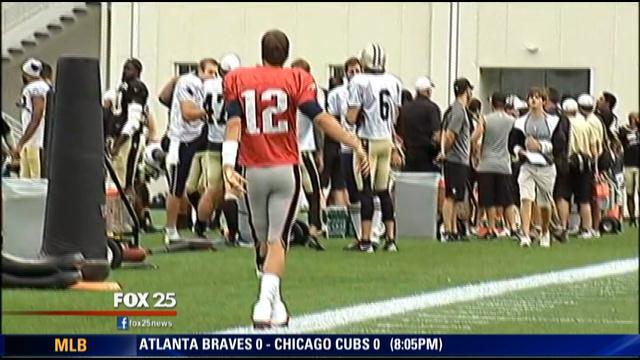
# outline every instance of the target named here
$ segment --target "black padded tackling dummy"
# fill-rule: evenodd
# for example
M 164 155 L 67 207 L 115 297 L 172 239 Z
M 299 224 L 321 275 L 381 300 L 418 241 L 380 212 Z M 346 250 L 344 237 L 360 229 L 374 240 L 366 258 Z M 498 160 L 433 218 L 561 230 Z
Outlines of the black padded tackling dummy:
M 55 123 L 51 126 L 49 180 L 45 217 L 43 252 L 48 255 L 60 255 L 77 252 L 82 253 L 86 259 L 106 259 L 107 242 L 104 217 L 101 210 L 105 202 L 104 183 L 105 179 L 102 114 L 100 90 L 99 63 L 96 58 L 60 57 L 57 66 L 56 99 L 54 111 Z

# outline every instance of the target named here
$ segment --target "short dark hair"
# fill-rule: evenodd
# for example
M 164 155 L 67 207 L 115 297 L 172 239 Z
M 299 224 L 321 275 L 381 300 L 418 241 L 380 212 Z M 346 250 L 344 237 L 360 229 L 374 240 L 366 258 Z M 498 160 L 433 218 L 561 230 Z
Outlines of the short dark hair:
M 548 97 L 546 92 L 543 88 L 537 87 L 531 87 L 527 95 L 527 100 L 531 98 L 536 95 L 542 98 L 543 101 L 546 101 Z
M 282 66 L 285 62 L 289 55 L 289 40 L 284 32 L 277 30 L 270 30 L 264 34 L 261 40 L 261 47 L 262 59 L 272 65 L 278 66 Z
M 471 112 L 475 113 L 481 111 L 482 107 L 482 104 L 480 100 L 476 98 L 472 98 L 470 102 L 469 103 L 468 108 Z
M 343 79 L 340 77 L 334 76 L 329 79 L 329 90 L 331 90 L 343 84 Z
M 453 85 L 453 89 L 454 93 L 455 96 L 459 96 L 463 94 L 469 89 L 474 89 L 473 85 L 470 82 L 467 78 L 459 78 L 457 79 L 456 79 Z
M 45 62 L 42 62 L 42 67 L 41 74 L 40 74 L 42 78 L 47 79 L 51 79 L 53 74 L 53 70 L 51 65 Z
M 348 68 L 355 65 L 360 65 L 361 67 L 361 63 L 360 60 L 356 57 L 351 57 L 345 61 L 344 66 L 344 70 L 346 74 Z
M 609 105 L 609 109 L 612 110 L 613 110 L 617 102 L 617 100 L 616 96 L 609 92 L 605 91 L 603 93 L 603 97 L 605 100 Z
M 555 104 L 559 103 L 561 98 L 559 91 L 556 88 L 552 87 L 547 87 L 546 90 L 548 98 L 548 100 L 554 103 Z
M 199 69 L 202 71 L 204 71 L 207 64 L 212 64 L 217 67 L 219 67 L 219 64 L 215 59 L 211 58 L 205 58 L 199 61 Z
M 126 64 L 130 64 L 139 72 L 137 73 L 141 74 L 143 67 L 141 61 L 136 58 L 130 58 L 125 61 L 125 66 Z
M 305 60 L 301 58 L 295 60 L 291 63 L 291 67 L 294 68 L 300 68 L 308 73 L 312 72 L 310 70 L 310 64 Z
M 408 89 L 403 89 L 401 93 L 401 104 L 404 105 L 408 102 L 413 100 L 413 96 L 411 92 L 412 91 L 406 90 Z
M 490 99 L 492 107 L 495 108 L 501 109 L 506 108 L 506 96 L 504 93 L 500 92 L 495 92 L 491 95 L 491 99 Z

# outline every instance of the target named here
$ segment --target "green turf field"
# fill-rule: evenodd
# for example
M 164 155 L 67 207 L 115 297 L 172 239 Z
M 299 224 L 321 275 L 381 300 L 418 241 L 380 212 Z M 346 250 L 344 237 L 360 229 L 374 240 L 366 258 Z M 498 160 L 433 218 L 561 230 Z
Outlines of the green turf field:
M 340 250 L 347 240 L 326 239 L 327 251 L 321 252 L 303 248 L 293 248 L 288 258 L 287 274 L 282 292 L 293 316 L 340 307 L 496 279 L 504 279 L 638 256 L 638 231 L 634 228 L 621 235 L 589 240 L 572 239 L 568 244 L 556 244 L 550 249 L 537 248 L 521 249 L 512 239 L 441 244 L 431 240 L 403 239 L 399 241 L 400 252 L 367 254 L 347 252 Z M 420 320 L 404 323 L 405 315 L 334 330 L 344 332 L 396 332 L 396 328 L 383 328 L 397 326 L 397 331 L 416 332 L 488 332 L 528 333 L 533 332 L 638 332 L 638 276 L 620 276 L 612 279 L 598 279 L 580 284 L 529 290 L 498 298 L 458 304 L 416 312 L 413 317 Z M 217 252 L 196 252 L 153 255 L 148 260 L 159 267 L 152 270 L 119 269 L 112 272 L 109 280 L 120 282 L 125 292 L 176 292 L 177 317 L 155 317 L 151 320 L 172 321 L 173 328 L 131 329 L 127 333 L 188 333 L 207 332 L 249 325 L 251 308 L 257 294 L 258 284 L 253 266 L 254 250 L 245 248 L 227 248 Z M 29 310 L 113 310 L 113 295 L 109 293 L 76 292 L 71 290 L 51 291 L 2 290 L 2 311 Z M 115 317 L 7 316 L 2 317 L 2 333 L 118 333 Z M 510 304 L 525 304 L 530 299 L 548 298 L 564 299 L 550 302 L 554 306 L 537 309 L 503 309 Z M 160 245 L 161 234 L 144 237 L 143 247 L 153 247 Z M 473 309 L 479 309 L 475 320 Z M 455 316 L 467 313 L 469 318 Z M 572 293 L 576 294 L 575 300 L 569 298 Z
M 587 333 L 638 333 L 638 273 L 613 277 L 607 277 L 566 285 L 548 287 L 511 293 L 507 295 L 426 310 L 421 310 L 333 329 L 330 333 L 360 333 L 364 334 L 397 333 L 433 333 L 500 334 L 520 333 L 535 334 L 568 333 L 574 334 Z

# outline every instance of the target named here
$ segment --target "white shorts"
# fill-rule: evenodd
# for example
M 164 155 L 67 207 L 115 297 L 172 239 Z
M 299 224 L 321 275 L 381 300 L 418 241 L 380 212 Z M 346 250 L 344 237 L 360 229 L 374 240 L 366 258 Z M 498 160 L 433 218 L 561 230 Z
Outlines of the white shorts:
M 556 169 L 555 165 L 541 167 L 528 164 L 523 164 L 520 169 L 518 180 L 520 191 L 520 196 L 521 200 L 537 201 L 538 206 L 546 207 L 550 207 L 553 197 L 553 190 L 555 185 L 556 175 Z

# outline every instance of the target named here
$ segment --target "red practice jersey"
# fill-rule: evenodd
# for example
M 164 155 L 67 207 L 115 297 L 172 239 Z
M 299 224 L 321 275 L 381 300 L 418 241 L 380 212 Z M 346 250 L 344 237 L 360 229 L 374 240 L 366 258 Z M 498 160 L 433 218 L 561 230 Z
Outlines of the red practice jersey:
M 311 75 L 299 69 L 266 67 L 242 68 L 232 71 L 224 77 L 224 94 L 225 102 L 239 101 L 242 109 L 242 123 L 239 156 L 239 165 L 251 167 L 264 167 L 299 163 L 299 155 L 296 114 L 299 105 L 309 101 L 316 101 L 316 86 Z

